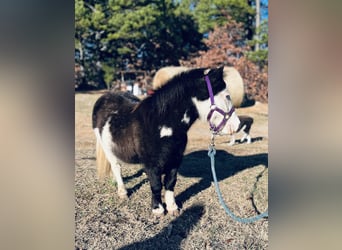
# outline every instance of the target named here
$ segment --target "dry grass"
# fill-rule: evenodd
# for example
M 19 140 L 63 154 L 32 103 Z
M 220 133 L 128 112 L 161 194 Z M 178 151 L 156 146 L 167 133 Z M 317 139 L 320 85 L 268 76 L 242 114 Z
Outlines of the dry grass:
M 179 217 L 173 217 L 169 215 L 159 218 L 152 216 L 150 206 L 150 188 L 146 176 L 141 170 L 141 166 L 128 166 L 123 169 L 124 180 L 129 193 L 129 200 L 120 200 L 116 192 L 115 182 L 108 180 L 101 182 L 96 179 L 95 158 L 95 137 L 91 129 L 91 114 L 92 106 L 100 94 L 94 93 L 79 93 L 75 95 L 76 110 L 75 119 L 75 158 L 75 195 L 76 199 L 75 216 L 76 225 L 75 240 L 75 249 L 238 249 L 266 249 L 268 245 L 268 220 L 262 220 L 252 224 L 243 224 L 233 221 L 225 212 L 219 203 L 212 181 L 212 177 L 210 169 L 210 161 L 207 155 L 207 149 L 210 138 L 207 123 L 196 122 L 189 132 L 189 141 L 182 164 L 179 170 L 178 180 L 175 191 L 177 203 L 183 208 Z M 253 107 L 237 109 L 238 114 L 246 114 L 252 116 L 255 122 L 250 133 L 253 139 L 253 144 L 237 144 L 232 147 L 227 147 L 228 137 L 218 137 L 216 141 L 217 152 L 216 159 L 216 170 L 221 191 L 228 206 L 238 215 L 245 217 L 256 215 L 256 210 L 262 212 L 268 207 L 268 138 L 267 134 L 268 122 L 268 110 L 266 104 L 256 103 Z

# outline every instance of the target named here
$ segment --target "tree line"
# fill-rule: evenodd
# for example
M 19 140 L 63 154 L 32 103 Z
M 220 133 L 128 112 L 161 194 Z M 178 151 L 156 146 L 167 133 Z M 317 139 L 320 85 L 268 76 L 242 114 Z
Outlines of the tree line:
M 118 0 L 75 0 L 75 87 L 93 86 L 99 88 L 108 87 L 117 78 L 120 71 L 127 70 L 144 70 L 151 76 L 155 71 L 164 66 L 177 65 L 200 67 L 205 66 L 231 65 L 238 68 L 245 81 L 247 76 L 247 85 L 259 84 L 261 77 L 267 92 L 267 63 L 268 45 L 267 22 L 263 23 L 257 31 L 255 27 L 255 0 Z M 259 51 L 253 51 L 256 41 L 261 45 Z M 267 94 L 263 93 L 262 99 L 267 100 Z M 258 40 L 254 37 L 259 33 Z

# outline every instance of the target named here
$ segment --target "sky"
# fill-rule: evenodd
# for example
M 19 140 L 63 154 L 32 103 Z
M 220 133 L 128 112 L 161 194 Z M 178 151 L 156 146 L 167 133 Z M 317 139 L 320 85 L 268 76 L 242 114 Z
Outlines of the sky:
M 262 8 L 261 9 L 261 20 L 266 20 L 264 19 L 268 20 L 268 8 Z M 261 0 L 261 5 L 266 5 L 268 7 L 268 0 Z

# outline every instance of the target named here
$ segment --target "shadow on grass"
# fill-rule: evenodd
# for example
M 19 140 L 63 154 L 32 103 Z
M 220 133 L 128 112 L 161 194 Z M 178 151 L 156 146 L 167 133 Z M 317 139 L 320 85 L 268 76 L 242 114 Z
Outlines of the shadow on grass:
M 142 176 L 143 172 L 144 174 L 144 170 L 143 169 L 139 169 L 135 174 L 129 176 L 123 177 L 124 182 L 127 182 L 131 180 L 139 177 Z
M 250 107 L 254 105 L 255 105 L 255 100 L 253 99 L 249 99 L 245 93 L 244 98 L 240 106 L 240 108 Z
M 184 156 L 181 166 L 178 172 L 181 176 L 192 178 L 202 178 L 199 182 L 194 184 L 187 189 L 181 193 L 177 195 L 176 200 L 182 208 L 182 204 L 193 196 L 210 187 L 213 179 L 212 178 L 210 158 L 208 156 L 208 152 L 203 150 L 190 153 Z M 268 168 L 268 153 L 246 156 L 235 156 L 230 154 L 223 150 L 217 150 L 215 157 L 215 165 L 216 173 L 218 181 L 223 180 L 245 169 L 252 168 L 258 165 L 263 165 Z
M 258 142 L 256 141 L 261 141 L 265 139 L 264 137 L 253 137 L 255 138 L 251 138 L 251 143 Z M 241 139 L 236 139 L 234 144 L 247 144 L 247 139 L 244 139 L 244 141 L 241 141 Z M 225 141 L 225 143 L 229 143 L 231 141 L 229 140 L 227 141 Z
M 146 178 L 145 178 L 136 184 L 132 187 L 128 189 L 127 190 L 128 194 L 127 194 L 129 198 L 134 192 L 135 192 L 141 188 L 147 181 L 148 183 L 147 175 Z M 131 180 L 142 176 L 144 172 L 144 170 L 143 169 L 139 169 L 136 173 L 130 176 L 123 177 L 124 183 L 126 183 Z
M 258 183 L 260 179 L 263 175 L 266 170 L 266 168 L 261 172 L 260 172 L 256 178 L 256 182 L 254 183 L 253 192 L 251 193 L 251 197 L 250 199 L 252 203 L 253 208 L 254 208 L 257 213 L 257 214 L 261 214 L 261 213 L 257 207 L 255 203 L 254 194 L 254 190 L 256 190 L 257 186 Z
M 184 240 L 192 229 L 200 220 L 204 213 L 204 205 L 194 205 L 183 212 L 180 216 L 176 218 L 166 227 L 158 234 L 153 237 L 140 242 L 133 243 L 127 246 L 120 248 L 120 250 L 141 250 L 161 249 L 165 250 L 168 249 L 172 249 L 177 250 L 182 248 L 180 246 L 183 239 Z

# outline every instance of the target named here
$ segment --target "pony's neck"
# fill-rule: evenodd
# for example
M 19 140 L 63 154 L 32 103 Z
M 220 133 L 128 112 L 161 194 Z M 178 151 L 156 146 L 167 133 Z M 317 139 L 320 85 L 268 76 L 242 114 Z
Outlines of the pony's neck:
M 190 94 L 188 90 L 189 82 L 180 82 L 171 82 L 165 85 L 159 89 L 151 96 L 142 101 L 140 108 L 140 112 L 144 112 L 146 117 L 151 120 L 155 120 L 158 124 L 166 124 L 171 126 L 183 128 L 187 131 L 193 123 L 199 116 L 196 108 L 193 102 L 192 102 Z

